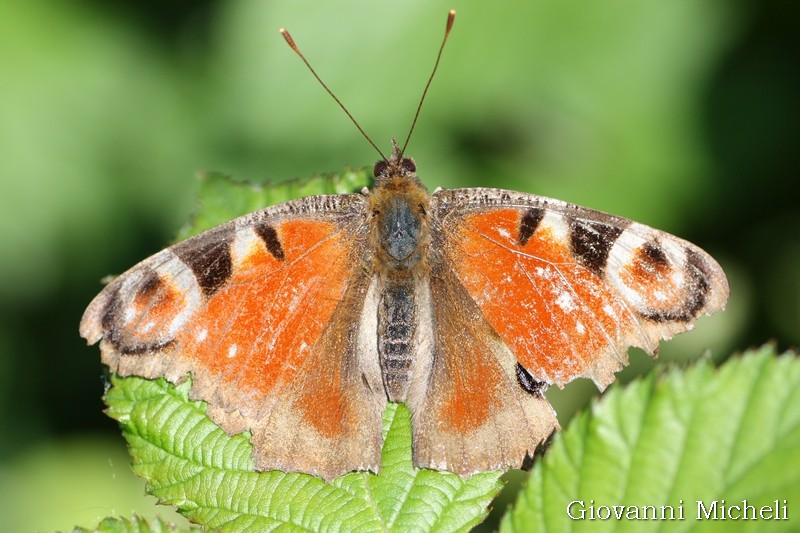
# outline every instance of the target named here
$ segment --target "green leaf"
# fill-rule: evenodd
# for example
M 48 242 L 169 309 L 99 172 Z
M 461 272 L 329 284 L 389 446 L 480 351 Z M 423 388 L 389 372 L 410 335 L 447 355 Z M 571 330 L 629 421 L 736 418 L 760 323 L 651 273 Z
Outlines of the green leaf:
M 105 396 L 109 415 L 120 423 L 132 457 L 135 472 L 147 480 L 148 492 L 164 503 L 172 504 L 191 521 L 227 531 L 266 530 L 282 527 L 292 530 L 408 531 L 413 530 L 464 531 L 479 523 L 488 513 L 488 505 L 501 488 L 500 472 L 480 473 L 465 481 L 455 474 L 413 468 L 411 458 L 411 419 L 409 410 L 401 404 L 390 404 L 383 414 L 384 441 L 381 473 L 354 472 L 341 477 L 330 484 L 307 474 L 253 471 L 252 448 L 247 434 L 228 436 L 205 415 L 206 403 L 189 401 L 190 380 L 175 387 L 165 381 L 111 375 L 111 386 Z
M 347 169 L 339 173 L 319 175 L 306 179 L 298 179 L 275 184 L 260 184 L 238 181 L 227 175 L 217 172 L 207 172 L 199 175 L 198 207 L 190 223 L 180 230 L 176 240 L 179 241 L 245 214 L 279 203 L 307 196 L 325 194 L 344 194 L 357 192 L 364 187 L 370 187 L 374 180 L 371 169 L 362 168 L 355 170 Z
M 591 410 L 573 420 L 568 429 L 556 437 L 544 460 L 536 465 L 526 488 L 520 493 L 515 508 L 504 517 L 501 531 L 695 531 L 743 529 L 758 531 L 797 530 L 791 521 L 747 520 L 697 520 L 698 501 L 702 501 L 707 511 L 714 501 L 741 506 L 743 498 L 756 508 L 789 502 L 789 517 L 794 519 L 792 505 L 800 499 L 800 362 L 793 354 L 776 357 L 772 348 L 766 347 L 732 359 L 716 370 L 705 360 L 684 371 L 673 370 L 661 378 L 651 375 L 624 388 L 612 388 Z M 584 504 L 588 519 L 590 506 L 646 506 L 654 506 L 660 515 L 661 506 L 673 506 L 677 517 L 682 500 L 685 518 L 672 521 L 615 519 L 599 520 L 571 520 L 566 509 L 572 501 L 585 502 L 574 506 L 572 515 L 577 515 Z
M 72 533 L 179 533 L 192 531 L 184 528 L 179 528 L 173 524 L 158 518 L 148 521 L 134 514 L 131 519 L 123 518 L 104 518 L 97 526 L 90 530 L 85 528 L 75 528 Z

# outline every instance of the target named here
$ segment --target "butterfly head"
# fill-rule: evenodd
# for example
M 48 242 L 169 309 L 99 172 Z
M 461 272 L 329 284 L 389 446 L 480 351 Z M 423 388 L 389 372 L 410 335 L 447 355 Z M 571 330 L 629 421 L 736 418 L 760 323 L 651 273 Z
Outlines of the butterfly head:
M 375 165 L 373 171 L 375 177 L 379 180 L 399 176 L 415 176 L 416 170 L 416 165 L 412 158 L 407 157 L 403 157 L 398 160 L 393 157 L 388 160 L 379 160 Z
M 409 157 L 405 157 L 397 143 L 396 139 L 392 139 L 393 146 L 392 155 L 387 159 L 381 159 L 374 165 L 373 172 L 378 186 L 384 185 L 389 181 L 399 178 L 405 178 L 420 183 L 416 175 L 416 165 L 413 159 Z

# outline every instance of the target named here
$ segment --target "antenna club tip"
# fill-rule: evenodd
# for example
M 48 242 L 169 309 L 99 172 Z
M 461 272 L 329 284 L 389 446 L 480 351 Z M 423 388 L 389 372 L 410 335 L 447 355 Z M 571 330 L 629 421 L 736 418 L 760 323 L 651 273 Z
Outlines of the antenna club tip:
M 455 9 L 450 9 L 446 25 L 446 33 L 449 33 L 453 26 L 456 13 Z
M 299 54 L 301 54 L 300 53 L 293 39 L 289 33 L 285 28 L 280 28 L 279 31 L 281 33 L 285 40 L 292 49 Z

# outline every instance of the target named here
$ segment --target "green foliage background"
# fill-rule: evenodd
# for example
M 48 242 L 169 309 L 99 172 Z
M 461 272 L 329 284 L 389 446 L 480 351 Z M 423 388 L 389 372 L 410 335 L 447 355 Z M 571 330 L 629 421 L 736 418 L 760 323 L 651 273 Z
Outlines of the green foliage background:
M 295 0 L 161 3 L 35 0 L 27 2 L 0 1 L 0 323 L 0 514 L 9 530 L 49 530 L 92 525 L 109 514 L 155 514 L 142 501 L 143 485 L 132 476 L 116 424 L 101 414 L 102 370 L 96 348 L 86 348 L 77 334 L 77 321 L 106 274 L 121 272 L 170 241 L 191 211 L 197 170 L 219 170 L 245 180 L 278 180 L 371 164 L 377 157 L 280 39 L 276 28 L 286 25 L 319 72 L 382 148 L 405 134 L 440 40 L 447 8 L 458 10 L 456 26 L 409 150 L 427 186 L 497 186 L 553 196 L 636 219 L 695 241 L 718 258 L 730 276 L 732 295 L 728 312 L 700 322 L 697 330 L 664 345 L 659 365 L 712 347 L 714 355 L 773 338 L 783 347 L 800 342 L 800 214 L 797 209 L 800 67 L 789 51 L 798 47 L 797 6 L 776 1 L 610 0 L 595 4 L 573 0 L 510 1 L 502 3 L 408 1 L 389 4 L 354 0 L 328 3 Z M 594 391 L 591 384 L 579 382 L 551 394 L 563 425 Z M 652 363 L 639 353 L 622 379 L 644 372 Z

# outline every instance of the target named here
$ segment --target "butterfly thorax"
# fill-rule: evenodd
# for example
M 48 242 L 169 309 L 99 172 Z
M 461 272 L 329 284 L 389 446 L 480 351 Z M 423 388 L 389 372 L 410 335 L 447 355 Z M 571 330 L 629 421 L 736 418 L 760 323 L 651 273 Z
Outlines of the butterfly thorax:
M 371 235 L 372 243 L 376 251 L 378 265 L 380 269 L 400 272 L 414 269 L 425 261 L 425 253 L 429 240 L 428 214 L 429 198 L 426 189 L 417 181 L 413 181 L 406 177 L 397 177 L 373 188 L 369 196 Z
M 430 236 L 428 216 L 430 199 L 427 191 L 416 176 L 414 162 L 395 151 L 391 160 L 376 163 L 376 185 L 369 195 L 371 235 L 379 292 L 377 331 L 378 353 L 387 395 L 390 401 L 405 401 L 410 381 L 417 326 L 415 319 L 418 315 L 417 281 L 422 278 L 427 268 L 427 260 Z

